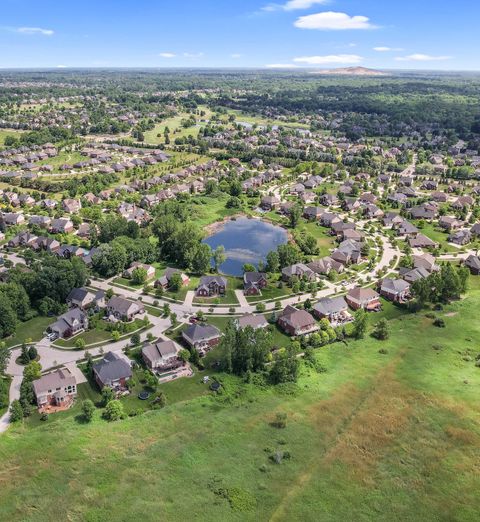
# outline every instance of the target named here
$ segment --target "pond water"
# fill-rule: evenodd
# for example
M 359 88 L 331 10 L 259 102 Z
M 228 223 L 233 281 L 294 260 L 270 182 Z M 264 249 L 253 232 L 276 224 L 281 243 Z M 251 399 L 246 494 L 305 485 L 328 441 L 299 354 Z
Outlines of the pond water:
M 249 263 L 257 266 L 259 261 L 265 261 L 267 253 L 275 249 L 280 245 L 287 242 L 287 232 L 282 228 L 258 219 L 238 218 L 227 222 L 217 231 L 203 241 L 210 245 L 213 251 L 218 245 L 223 245 L 225 249 L 226 261 L 220 267 L 220 272 L 227 275 L 238 276 L 243 274 L 242 268 L 245 263 Z

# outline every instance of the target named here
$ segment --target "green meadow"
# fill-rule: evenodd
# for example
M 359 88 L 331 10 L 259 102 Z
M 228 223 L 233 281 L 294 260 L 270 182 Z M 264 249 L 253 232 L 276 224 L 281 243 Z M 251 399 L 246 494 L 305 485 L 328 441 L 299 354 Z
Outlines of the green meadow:
M 126 521 L 140 516 L 143 521 L 217 520 L 230 521 L 423 521 L 442 522 L 478 520 L 480 476 L 478 465 L 480 457 L 480 369 L 474 364 L 480 351 L 479 283 L 475 280 L 466 298 L 435 312 L 426 310 L 414 315 L 387 309 L 392 334 L 386 342 L 370 338 L 318 348 L 316 358 L 323 372 L 304 366 L 298 384 L 273 387 L 248 384 L 238 378 L 222 376 L 224 390 L 216 397 L 199 382 L 201 376 L 160 386 L 169 400 L 166 408 L 111 423 L 102 420 L 98 410 L 92 423 L 86 424 L 73 414 L 50 418 L 47 422 L 14 426 L 0 437 L 0 521 Z M 275 425 L 277 412 L 286 414 L 286 426 L 282 428 Z M 445 320 L 445 329 L 433 326 L 434 315 Z

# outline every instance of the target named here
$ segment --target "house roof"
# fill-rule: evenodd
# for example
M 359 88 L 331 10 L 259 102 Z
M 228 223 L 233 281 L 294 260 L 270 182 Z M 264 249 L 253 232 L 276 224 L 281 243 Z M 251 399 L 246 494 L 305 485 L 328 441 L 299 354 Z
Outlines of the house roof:
M 107 384 L 113 381 L 125 378 L 130 378 L 132 374 L 131 366 L 120 356 L 114 352 L 108 352 L 101 361 L 93 365 L 93 370 L 103 384 Z
M 379 296 L 377 292 L 370 288 L 357 287 L 350 290 L 347 295 L 351 298 L 356 300 L 360 302 L 365 301 L 369 301 L 378 298 Z
M 38 380 L 33 381 L 33 385 L 34 391 L 37 396 L 50 390 L 55 391 L 56 388 L 76 385 L 76 381 L 75 377 L 71 374 L 69 370 L 65 368 L 63 368 L 42 376 Z
M 176 346 L 174 342 L 170 340 L 166 341 L 163 341 L 146 345 L 142 349 L 142 354 L 146 357 L 151 361 L 154 361 L 161 358 L 167 358 L 175 356 L 177 354 L 177 350 Z
M 300 328 L 308 326 L 315 323 L 315 320 L 311 314 L 304 310 L 299 310 L 292 306 L 288 305 L 283 311 L 279 318 L 287 322 L 295 328 Z
M 264 315 L 260 314 L 256 315 L 248 314 L 238 318 L 237 323 L 240 329 L 249 326 L 255 329 L 256 328 L 262 327 L 268 324 L 266 319 Z
M 187 337 L 194 342 L 215 338 L 220 336 L 220 332 L 215 326 L 209 325 L 197 324 L 193 324 L 188 327 L 182 334 Z
M 342 296 L 331 298 L 327 297 L 320 299 L 313 307 L 314 310 L 323 315 L 329 315 L 333 313 L 337 313 L 346 310 L 348 306 L 345 300 Z
M 382 282 L 381 287 L 382 291 L 386 291 L 396 293 L 400 293 L 408 290 L 410 285 L 405 281 L 400 279 L 385 278 Z

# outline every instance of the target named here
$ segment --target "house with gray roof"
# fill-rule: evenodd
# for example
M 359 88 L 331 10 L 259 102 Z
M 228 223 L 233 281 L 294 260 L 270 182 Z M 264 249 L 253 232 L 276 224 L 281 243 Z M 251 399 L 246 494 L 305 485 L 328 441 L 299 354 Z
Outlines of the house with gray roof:
M 348 310 L 348 304 L 343 296 L 339 296 L 337 297 L 326 297 L 319 300 L 313 307 L 313 315 L 319 319 L 327 318 L 334 327 L 351 321 L 354 319 Z
M 148 344 L 142 348 L 142 357 L 147 367 L 153 370 L 164 370 L 177 368 L 183 365 L 183 363 L 178 357 L 178 352 L 177 347 L 171 339 L 166 341 L 158 341 L 155 343 Z
M 107 352 L 101 361 L 93 365 L 93 374 L 96 382 L 100 389 L 102 389 L 107 386 L 115 390 L 122 390 L 126 388 L 126 383 L 132 376 L 132 369 L 130 364 L 120 355 L 114 352 Z
M 48 327 L 49 331 L 57 335 L 58 338 L 68 338 L 88 328 L 88 315 L 79 308 L 74 308 L 59 316 L 55 322 Z
M 221 333 L 215 326 L 206 324 L 197 324 L 199 323 L 190 325 L 187 329 L 182 332 L 182 337 L 189 346 L 199 351 L 200 355 L 203 355 L 220 342 Z

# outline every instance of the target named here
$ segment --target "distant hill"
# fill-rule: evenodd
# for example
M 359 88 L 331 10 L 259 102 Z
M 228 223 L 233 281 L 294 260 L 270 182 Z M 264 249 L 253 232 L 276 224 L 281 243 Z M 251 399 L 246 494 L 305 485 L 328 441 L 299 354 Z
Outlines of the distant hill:
M 317 71 L 312 71 L 312 74 L 325 75 L 341 75 L 364 76 L 387 76 L 387 73 L 377 70 L 367 68 L 363 67 L 347 67 L 345 68 L 328 69 Z

